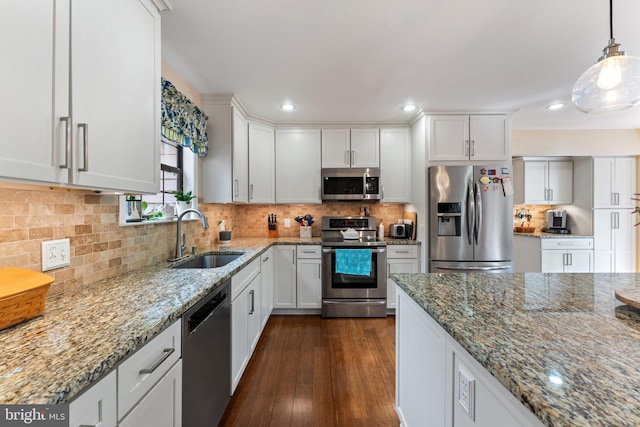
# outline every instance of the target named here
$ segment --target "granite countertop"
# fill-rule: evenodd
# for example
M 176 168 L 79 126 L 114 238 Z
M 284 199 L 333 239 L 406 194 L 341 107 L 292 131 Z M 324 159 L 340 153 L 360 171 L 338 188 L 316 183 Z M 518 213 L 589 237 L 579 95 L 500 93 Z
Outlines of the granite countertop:
M 48 297 L 44 315 L 0 332 L 0 404 L 51 404 L 67 402 L 111 370 L 121 361 L 180 317 L 183 313 L 227 279 L 240 270 L 272 245 L 321 245 L 321 237 L 303 238 L 292 237 L 270 238 L 235 238 L 230 245 L 215 245 L 202 252 L 245 252 L 241 257 L 224 267 L 212 269 L 173 269 L 165 262 L 91 284 L 79 290 Z M 419 244 L 419 241 L 386 239 L 387 244 Z
M 460 344 L 521 402 L 547 426 L 640 426 L 640 312 L 618 302 L 613 295 L 616 288 L 640 287 L 640 274 L 558 274 L 522 273 L 513 274 L 394 274 L 392 279 L 404 290 Z
M 557 234 L 544 232 L 537 230 L 532 233 L 528 233 L 516 232 L 514 230 L 514 235 L 540 238 L 593 238 L 593 235 L 569 234 Z

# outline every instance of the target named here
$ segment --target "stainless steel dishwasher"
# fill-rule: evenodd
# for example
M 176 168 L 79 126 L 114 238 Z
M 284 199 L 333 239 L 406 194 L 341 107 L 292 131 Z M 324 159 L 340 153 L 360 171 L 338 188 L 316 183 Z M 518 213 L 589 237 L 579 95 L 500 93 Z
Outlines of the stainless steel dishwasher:
M 230 287 L 231 280 L 227 280 L 185 313 L 182 318 L 183 332 L 182 346 L 183 370 L 182 409 L 182 427 L 216 427 L 223 415 L 230 398 L 231 384 Z

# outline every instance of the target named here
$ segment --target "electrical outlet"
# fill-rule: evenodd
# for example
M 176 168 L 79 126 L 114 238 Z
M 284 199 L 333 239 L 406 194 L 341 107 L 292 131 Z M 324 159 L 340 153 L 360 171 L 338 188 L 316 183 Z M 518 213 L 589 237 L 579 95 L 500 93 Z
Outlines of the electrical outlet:
M 291 224 L 290 220 L 291 219 L 287 218 L 285 219 L 284 220 L 284 228 L 290 228 Z
M 472 421 L 475 421 L 475 381 L 472 377 L 462 365 L 458 365 L 458 401 L 464 410 L 464 411 L 468 413 Z
M 70 239 L 62 239 L 42 242 L 42 271 L 46 271 L 70 265 Z

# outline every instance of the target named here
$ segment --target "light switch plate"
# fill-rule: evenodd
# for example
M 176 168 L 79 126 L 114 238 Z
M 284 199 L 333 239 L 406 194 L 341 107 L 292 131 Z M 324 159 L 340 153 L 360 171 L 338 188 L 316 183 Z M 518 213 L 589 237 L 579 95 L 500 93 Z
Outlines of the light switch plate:
M 42 242 L 42 271 L 46 271 L 70 265 L 70 239 L 51 240 L 51 241 Z
M 291 225 L 290 220 L 291 219 L 287 218 L 285 219 L 284 220 L 284 228 L 290 228 Z
M 472 421 L 475 421 L 475 380 L 467 370 L 460 364 L 458 367 L 458 402 L 470 417 Z

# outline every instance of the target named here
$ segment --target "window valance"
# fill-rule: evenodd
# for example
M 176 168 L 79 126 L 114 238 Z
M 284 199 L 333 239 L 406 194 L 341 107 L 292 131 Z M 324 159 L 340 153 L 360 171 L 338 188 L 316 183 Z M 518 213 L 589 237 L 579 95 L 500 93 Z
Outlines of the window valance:
M 209 118 L 170 82 L 162 78 L 161 126 L 161 132 L 164 137 L 182 146 L 188 147 L 200 157 L 205 157 L 208 152 L 208 138 L 206 128 L 206 122 Z

